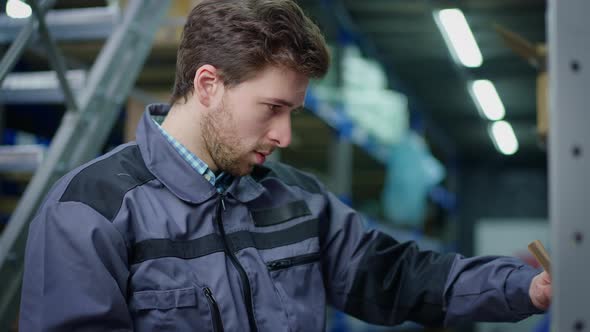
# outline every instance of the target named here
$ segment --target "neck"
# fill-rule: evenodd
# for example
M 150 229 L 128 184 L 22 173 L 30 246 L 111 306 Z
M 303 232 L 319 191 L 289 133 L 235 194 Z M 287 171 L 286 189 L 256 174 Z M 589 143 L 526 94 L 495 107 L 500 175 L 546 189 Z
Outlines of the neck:
M 202 137 L 201 125 L 203 109 L 201 105 L 196 105 L 189 99 L 185 104 L 176 104 L 172 106 L 161 127 L 183 145 L 192 153 L 208 165 L 213 172 L 217 172 L 217 168 L 213 161 Z

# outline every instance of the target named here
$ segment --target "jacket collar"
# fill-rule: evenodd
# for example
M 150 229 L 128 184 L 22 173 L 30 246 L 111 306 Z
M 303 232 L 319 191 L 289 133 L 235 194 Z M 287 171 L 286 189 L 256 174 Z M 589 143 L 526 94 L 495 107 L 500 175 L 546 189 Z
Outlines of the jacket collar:
M 152 104 L 147 106 L 136 131 L 136 140 L 147 168 L 173 193 L 179 198 L 190 203 L 201 203 L 218 194 L 216 189 L 202 176 L 197 173 L 180 155 L 169 143 L 159 130 L 153 120 L 151 116 L 167 116 L 171 106 L 164 104 Z M 259 196 L 264 191 L 263 187 L 249 176 L 235 177 L 226 192 L 241 202 L 247 202 Z

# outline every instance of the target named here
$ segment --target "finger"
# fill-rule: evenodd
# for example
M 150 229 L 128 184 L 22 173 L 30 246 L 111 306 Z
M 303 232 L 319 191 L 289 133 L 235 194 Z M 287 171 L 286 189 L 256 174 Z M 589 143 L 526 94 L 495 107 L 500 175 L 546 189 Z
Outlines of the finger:
M 552 287 L 545 287 L 544 292 L 546 297 L 550 299 L 552 298 Z

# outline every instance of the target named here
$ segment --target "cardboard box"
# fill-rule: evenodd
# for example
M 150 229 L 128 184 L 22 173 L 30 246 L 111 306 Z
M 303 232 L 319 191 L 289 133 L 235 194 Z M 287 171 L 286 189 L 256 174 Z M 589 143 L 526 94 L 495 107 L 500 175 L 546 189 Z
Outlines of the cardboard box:
M 546 45 L 541 43 L 535 44 L 525 39 L 519 35 L 496 24 L 495 28 L 507 45 L 517 54 L 523 58 L 538 70 L 537 81 L 537 131 L 542 140 L 546 141 L 549 126 L 548 119 L 548 89 L 547 66 L 547 52 Z
M 545 141 L 547 137 L 549 127 L 548 110 L 548 75 L 546 70 L 539 73 L 537 77 L 537 130 L 542 139 Z

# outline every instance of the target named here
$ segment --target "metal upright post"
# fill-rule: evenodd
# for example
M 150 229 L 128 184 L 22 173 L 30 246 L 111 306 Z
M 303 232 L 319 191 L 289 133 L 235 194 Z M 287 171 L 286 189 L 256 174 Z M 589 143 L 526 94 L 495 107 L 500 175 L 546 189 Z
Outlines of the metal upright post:
M 33 17 L 29 18 L 27 23 L 21 30 L 17 37 L 8 50 L 0 62 L 0 84 L 5 77 L 12 69 L 29 42 L 31 38 L 36 32 L 38 21 Z M 45 0 L 38 8 L 39 13 L 44 14 L 47 9 L 52 7 L 56 0 Z
M 29 3 L 38 22 L 38 29 L 42 40 L 46 47 L 50 62 L 55 71 L 63 92 L 65 101 L 68 109 L 78 111 L 78 104 L 69 83 L 66 78 L 67 69 L 63 58 L 50 34 L 46 24 L 44 14 L 41 9 L 36 0 L 31 0 Z
M 550 210 L 553 261 L 552 270 L 554 300 L 552 306 L 552 331 L 590 331 L 590 311 L 588 303 L 590 296 L 590 284 L 588 283 L 590 254 L 590 176 L 587 172 L 590 168 L 590 132 L 588 128 L 590 124 L 590 95 L 587 90 L 590 85 L 590 45 L 588 37 L 590 30 L 587 17 L 590 10 L 590 2 L 586 0 L 550 0 L 548 6 L 549 84 L 550 93 L 549 114 L 550 119 L 549 138 Z
M 135 15 L 124 17 L 122 24 L 126 29 L 116 29 L 108 42 L 104 47 L 98 57 L 90 73 L 86 89 L 81 93 L 80 101 L 85 107 L 83 114 L 85 125 L 84 132 L 86 136 L 91 138 L 80 141 L 72 151 L 72 155 L 70 160 L 71 166 L 76 166 L 96 156 L 100 151 L 119 113 L 119 109 L 132 89 L 136 79 L 151 48 L 156 29 L 169 8 L 170 0 L 131 1 L 127 10 L 132 11 Z
M 78 100 L 79 111 L 69 109 L 64 116 L 43 163 L 38 169 L 29 184 L 0 239 L 0 282 L 2 289 L 0 296 L 0 327 L 9 326 L 10 321 L 16 317 L 23 269 L 23 257 L 29 223 L 47 191 L 56 179 L 66 171 L 97 155 L 109 133 L 120 110 L 123 101 L 130 91 L 148 54 L 158 26 L 170 4 L 170 0 L 134 0 L 129 3 L 122 21 L 107 41 L 91 70 L 88 81 Z

